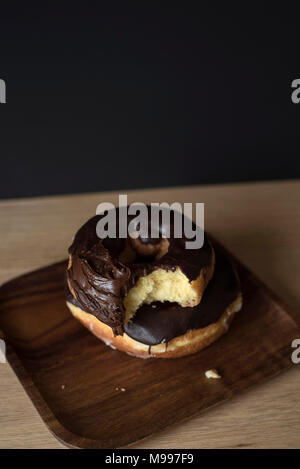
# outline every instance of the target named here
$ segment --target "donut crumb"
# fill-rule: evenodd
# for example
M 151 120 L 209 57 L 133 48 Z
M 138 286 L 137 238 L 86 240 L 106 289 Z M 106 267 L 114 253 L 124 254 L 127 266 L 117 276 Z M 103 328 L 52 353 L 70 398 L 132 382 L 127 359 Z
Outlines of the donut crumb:
M 209 378 L 216 379 L 220 379 L 221 377 L 221 376 L 217 371 L 216 369 L 209 369 L 211 370 L 207 370 L 205 373 L 206 378 L 211 379 Z

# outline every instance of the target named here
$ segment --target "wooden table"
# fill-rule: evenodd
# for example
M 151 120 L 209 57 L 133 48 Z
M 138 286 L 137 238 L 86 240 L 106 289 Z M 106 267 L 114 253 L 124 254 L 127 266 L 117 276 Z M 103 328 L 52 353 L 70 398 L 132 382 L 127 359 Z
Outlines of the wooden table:
M 300 181 L 237 184 L 133 191 L 128 193 L 129 201 L 155 202 L 205 202 L 205 227 L 224 243 L 230 250 L 252 269 L 290 305 L 300 312 Z M 263 385 L 203 415 L 140 444 L 137 448 L 277 448 L 300 448 L 300 364 L 294 366 L 290 371 Z M 26 272 L 63 259 L 75 231 L 87 218 L 95 213 L 97 204 L 105 201 L 118 202 L 118 193 L 102 193 L 0 201 L 0 208 L 0 279 L 1 283 Z M 0 364 L 0 448 L 64 448 L 47 429 L 8 364 Z

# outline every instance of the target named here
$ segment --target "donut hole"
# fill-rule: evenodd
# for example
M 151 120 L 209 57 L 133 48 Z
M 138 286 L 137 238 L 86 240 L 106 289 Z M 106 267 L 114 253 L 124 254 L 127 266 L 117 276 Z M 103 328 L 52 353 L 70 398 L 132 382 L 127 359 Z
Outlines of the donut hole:
M 201 272 L 197 279 L 191 282 L 183 273 L 178 266 L 175 271 L 160 269 L 155 270 L 150 274 L 139 279 L 134 287 L 130 289 L 124 300 L 124 305 L 126 313 L 126 321 L 132 319 L 136 311 L 144 304 L 150 304 L 154 302 L 164 302 L 166 301 L 179 303 L 182 307 L 195 306 L 201 301 L 201 286 L 203 282 Z
M 129 238 L 129 243 L 132 249 L 136 252 L 137 258 L 146 259 L 158 260 L 168 253 L 170 243 L 167 238 L 161 237 L 163 238 L 151 240 L 153 239 L 147 240 L 139 238 Z
M 145 240 L 138 238 L 130 238 L 130 237 L 126 239 L 124 247 L 122 251 L 118 257 L 119 261 L 128 264 L 143 262 L 152 262 L 158 260 L 162 257 L 167 254 L 170 244 L 167 238 L 163 238 L 156 240 Z

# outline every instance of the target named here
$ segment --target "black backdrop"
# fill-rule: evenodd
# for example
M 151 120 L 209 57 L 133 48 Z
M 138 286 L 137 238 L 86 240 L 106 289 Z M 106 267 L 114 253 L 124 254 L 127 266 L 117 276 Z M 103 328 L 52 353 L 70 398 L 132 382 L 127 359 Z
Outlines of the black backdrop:
M 152 4 L 124 2 L 120 5 L 114 2 L 90 4 L 86 2 L 68 9 L 45 2 L 33 8 L 26 1 L 9 8 L 2 3 L 0 14 L 0 77 L 7 82 L 7 104 L 0 104 L 0 145 L 1 171 L 0 198 L 62 193 L 176 185 L 299 177 L 300 121 L 300 106 L 291 102 L 291 81 L 300 77 L 299 50 L 300 17 L 293 7 L 285 7 L 285 12 L 261 1 L 246 8 L 244 3 L 237 9 L 224 2 L 194 9 L 182 6 L 166 8 Z

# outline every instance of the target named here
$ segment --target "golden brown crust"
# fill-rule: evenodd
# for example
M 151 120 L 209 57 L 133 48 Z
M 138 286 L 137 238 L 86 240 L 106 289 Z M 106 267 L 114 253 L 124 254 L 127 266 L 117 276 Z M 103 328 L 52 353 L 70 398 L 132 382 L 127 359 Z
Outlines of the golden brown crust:
M 167 343 L 150 346 L 139 342 L 131 338 L 125 333 L 121 336 L 114 336 L 112 329 L 94 316 L 85 312 L 80 308 L 69 302 L 66 303 L 74 317 L 78 320 L 97 337 L 113 348 L 123 351 L 136 357 L 145 358 L 155 357 L 156 358 L 176 358 L 195 353 L 211 344 L 227 331 L 234 316 L 241 308 L 242 304 L 242 295 L 239 293 L 237 297 L 227 308 L 218 321 L 204 328 L 187 331 L 184 335 L 176 337 Z

